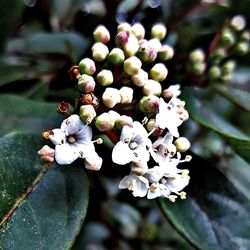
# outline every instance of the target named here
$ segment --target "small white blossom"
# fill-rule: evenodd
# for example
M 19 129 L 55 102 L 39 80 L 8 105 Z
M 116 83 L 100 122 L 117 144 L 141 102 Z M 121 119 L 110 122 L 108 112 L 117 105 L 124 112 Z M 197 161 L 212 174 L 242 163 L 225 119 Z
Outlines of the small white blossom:
M 120 140 L 114 147 L 112 153 L 112 158 L 113 162 L 118 164 L 120 165 L 124 165 L 131 162 L 144 163 L 149 161 L 150 153 L 149 155 L 149 150 L 151 146 L 151 142 L 148 138 L 148 135 L 146 129 L 138 122 L 133 122 L 133 127 L 128 126 L 124 126 L 121 133 Z
M 92 137 L 92 129 L 87 125 L 81 121 L 79 115 L 72 115 L 64 120 L 61 125 L 61 128 L 52 130 L 49 136 L 49 138 L 55 146 L 55 159 L 58 164 L 70 164 L 78 158 L 87 159 L 96 155 L 97 160 L 99 156 L 95 152 L 95 148 L 93 142 L 91 141 Z

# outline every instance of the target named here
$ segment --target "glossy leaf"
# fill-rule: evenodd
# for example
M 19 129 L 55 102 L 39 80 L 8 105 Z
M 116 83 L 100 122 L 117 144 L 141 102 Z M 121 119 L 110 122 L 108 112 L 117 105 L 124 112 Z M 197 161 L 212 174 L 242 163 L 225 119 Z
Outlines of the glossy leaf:
M 224 137 L 233 148 L 241 157 L 250 162 L 250 137 L 246 135 L 238 129 L 229 123 L 219 116 L 213 111 L 206 106 L 204 106 L 196 99 L 194 93 L 196 92 L 190 88 L 185 90 L 184 96 L 187 102 L 186 107 L 190 114 L 192 119 L 203 126 L 215 132 Z
M 193 159 L 190 163 L 191 181 L 187 190 L 188 196 L 186 200 L 178 200 L 174 204 L 165 199 L 160 199 L 159 204 L 164 214 L 177 230 L 196 248 L 206 250 L 211 249 L 249 249 L 250 245 L 250 237 L 249 233 L 250 229 L 250 207 L 249 200 L 235 189 L 231 182 L 226 179 L 220 172 L 211 166 L 200 157 L 193 155 Z
M 24 131 L 35 132 L 39 133 L 45 130 L 52 129 L 59 126 L 61 121 L 65 118 L 61 115 L 57 114 L 56 109 L 56 103 L 48 103 L 29 100 L 19 96 L 4 94 L 6 95 L 0 95 L 0 107 L 1 105 L 0 114 L 1 123 L 0 126 L 0 135 L 8 133 L 14 130 L 19 130 Z
M 88 203 L 88 184 L 86 176 L 83 169 L 71 166 L 51 166 L 45 174 L 36 151 L 42 146 L 42 141 L 39 136 L 27 134 L 13 134 L 0 139 L 1 153 L 1 173 L 1 200 L 0 205 L 1 211 L 1 215 L 7 214 L 7 210 L 11 209 L 15 200 L 18 200 L 17 208 L 12 215 L 8 214 L 9 219 L 0 229 L 0 249 L 67 249 L 72 246 L 85 217 Z M 34 186 L 34 181 L 37 182 Z
M 232 88 L 228 86 L 220 85 L 214 85 L 213 88 L 214 89 L 219 93 L 242 108 L 250 112 L 250 94 L 249 92 L 238 89 Z

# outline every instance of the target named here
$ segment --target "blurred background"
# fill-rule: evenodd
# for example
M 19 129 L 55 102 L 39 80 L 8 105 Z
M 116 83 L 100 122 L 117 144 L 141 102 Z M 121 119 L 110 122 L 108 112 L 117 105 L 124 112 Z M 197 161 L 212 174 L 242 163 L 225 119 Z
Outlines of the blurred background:
M 195 96 L 204 108 L 208 108 L 227 121 L 227 125 L 213 117 L 207 124 L 192 110 L 190 120 L 182 129 L 182 134 L 189 138 L 192 143 L 192 152 L 206 159 L 206 164 L 210 164 L 222 173 L 242 193 L 249 198 L 250 176 L 249 166 L 242 158 L 249 160 L 249 151 L 239 153 L 240 157 L 235 153 L 241 151 L 225 140 L 222 133 L 250 136 L 250 106 L 249 102 L 250 92 L 250 57 L 248 52 L 242 56 L 236 55 L 232 58 L 237 61 L 237 67 L 228 83 L 220 82 L 219 87 L 213 86 L 213 82 L 188 74 L 188 66 L 189 54 L 193 49 L 202 48 L 207 52 L 214 38 L 225 22 L 237 14 L 244 15 L 249 29 L 250 17 L 250 0 L 194 0 L 188 1 L 180 0 L 42 0 L 14 0 L 10 1 L 1 1 L 0 34 L 0 100 L 1 136 L 10 133 L 15 129 L 26 130 L 39 133 L 44 129 L 58 127 L 62 118 L 59 114 L 52 122 L 47 119 L 56 113 L 56 105 L 62 101 L 74 104 L 74 87 L 68 73 L 71 66 L 79 63 L 81 59 L 89 55 L 93 43 L 92 32 L 98 24 L 104 24 L 114 36 L 118 24 L 124 22 L 134 23 L 139 22 L 143 24 L 149 36 L 150 27 L 157 22 L 165 23 L 169 31 L 164 42 L 174 47 L 176 56 L 167 63 L 169 73 L 167 85 L 179 83 L 187 90 L 195 88 Z M 197 248 L 174 229 L 172 220 L 170 224 L 164 217 L 158 207 L 157 202 L 134 198 L 127 191 L 120 192 L 117 188 L 123 170 L 105 167 L 97 177 L 95 173 L 88 173 L 91 187 L 89 208 L 85 223 L 73 249 L 99 250 L 104 249 L 193 249 Z M 32 101 L 40 102 L 41 106 L 39 114 L 32 109 Z M 192 182 L 188 190 L 194 195 L 201 195 L 197 189 L 192 189 Z M 195 167 L 205 164 L 198 157 L 194 162 Z M 182 97 L 189 103 L 191 96 Z M 196 172 L 194 178 L 200 178 Z M 46 102 L 48 106 L 41 105 Z M 107 165 L 110 159 L 106 159 Z

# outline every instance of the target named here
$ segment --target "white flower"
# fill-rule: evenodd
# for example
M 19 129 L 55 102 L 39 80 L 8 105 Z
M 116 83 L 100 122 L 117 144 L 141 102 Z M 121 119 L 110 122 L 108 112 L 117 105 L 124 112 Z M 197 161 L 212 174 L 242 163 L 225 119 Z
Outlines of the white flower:
M 151 147 L 151 142 L 148 138 L 148 136 L 147 132 L 143 126 L 138 122 L 133 122 L 133 127 L 125 126 L 123 128 L 121 133 L 120 140 L 115 146 L 113 149 L 112 154 L 112 158 L 113 162 L 118 164 L 120 165 L 124 165 L 131 162 L 144 163 L 148 162 L 150 157 L 149 150 Z
M 181 125 L 183 121 L 180 119 L 180 115 L 176 112 L 178 112 L 177 102 L 178 98 L 174 98 L 174 102 L 166 103 L 165 102 L 161 97 L 160 100 L 159 111 L 156 115 L 156 124 L 162 129 L 163 129 L 167 128 L 172 135 L 176 137 L 179 137 L 178 126 L 180 126 Z
M 134 197 L 143 197 L 147 195 L 148 190 L 149 186 L 149 182 L 148 181 L 145 177 L 141 176 L 137 176 L 136 174 L 130 173 L 130 175 L 126 176 L 120 181 L 119 186 L 120 189 L 127 189 L 131 191 Z
M 64 120 L 61 125 L 61 129 L 55 129 L 50 132 L 49 138 L 55 146 L 55 159 L 58 164 L 70 164 L 78 158 L 89 159 L 87 158 L 92 157 L 96 154 L 95 149 L 93 142 L 91 141 L 92 137 L 92 132 L 91 128 L 87 125 L 83 123 L 78 115 L 72 115 Z M 96 160 L 98 156 L 100 156 L 96 155 Z

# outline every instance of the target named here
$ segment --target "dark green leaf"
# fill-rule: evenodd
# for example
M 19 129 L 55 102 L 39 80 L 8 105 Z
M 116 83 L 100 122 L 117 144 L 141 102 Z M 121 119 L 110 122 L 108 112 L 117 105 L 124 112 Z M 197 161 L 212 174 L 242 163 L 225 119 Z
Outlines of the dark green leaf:
M 202 106 L 201 102 L 197 101 L 199 100 L 194 96 L 195 90 L 190 88 L 185 90 L 184 94 L 184 98 L 185 98 L 187 102 L 186 106 L 193 120 L 205 127 L 217 133 L 225 138 L 228 142 L 241 157 L 250 162 L 250 138 L 238 129 L 230 124 L 219 116 L 213 111 L 207 107 L 207 105 Z
M 231 101 L 235 103 L 242 108 L 248 111 L 250 111 L 250 93 L 239 89 L 231 88 L 229 86 L 225 86 L 220 84 L 221 85 L 213 85 L 213 89 L 214 89 L 222 95 Z
M 186 200 L 182 200 L 172 203 L 165 199 L 158 200 L 164 214 L 181 234 L 191 243 L 197 248 L 205 250 L 212 249 L 250 249 L 250 237 L 249 233 L 250 229 L 250 207 L 249 200 L 235 189 L 231 182 L 226 179 L 220 172 L 211 166 L 200 157 L 193 155 L 193 159 L 190 163 L 191 181 L 187 191 L 189 196 Z
M 14 130 L 19 130 L 39 133 L 45 130 L 52 129 L 59 126 L 61 121 L 64 117 L 56 113 L 56 103 L 51 104 L 43 102 L 39 102 L 26 99 L 18 96 L 12 95 L 0 95 L 0 107 L 1 105 L 0 114 L 1 123 L 0 126 L 0 135 L 8 133 Z
M 27 134 L 13 134 L 0 139 L 1 153 L 0 171 L 1 196 L 0 207 L 2 215 L 12 208 L 14 200 L 18 200 L 17 208 L 12 215 L 8 215 L 9 219 L 5 223 L 0 230 L 0 249 L 17 249 L 21 250 L 32 249 L 68 249 L 72 246 L 84 220 L 88 203 L 88 182 L 83 170 L 72 166 L 51 166 L 49 170 L 45 173 L 37 155 L 37 150 L 42 146 L 42 141 L 39 136 Z M 35 179 L 39 183 L 33 187 Z M 25 195 L 26 191 L 28 195 Z
M 16 0 L 11 1 L 3 0 L 0 3 L 0 9 L 2 10 L 1 14 L 0 31 L 0 38 L 1 36 L 0 43 L 0 54 L 4 48 L 5 43 L 7 39 L 11 34 L 16 27 L 18 23 L 18 19 L 21 15 L 25 6 L 24 1 Z

